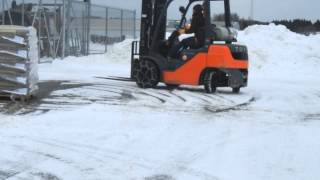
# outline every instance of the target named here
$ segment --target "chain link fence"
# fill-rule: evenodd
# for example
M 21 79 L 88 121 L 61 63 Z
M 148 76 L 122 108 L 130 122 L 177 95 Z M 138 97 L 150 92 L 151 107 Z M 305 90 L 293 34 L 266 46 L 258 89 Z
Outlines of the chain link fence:
M 89 16 L 90 12 L 89 5 L 86 3 L 78 1 L 69 1 L 67 5 L 66 14 L 67 21 L 66 26 L 66 36 L 65 38 L 67 43 L 66 44 L 66 52 L 64 52 L 68 55 L 73 55 L 77 56 L 84 55 L 88 55 L 90 46 L 89 48 L 90 43 L 89 41 L 90 23 L 89 25 L 90 20 Z
M 122 41 L 127 38 L 136 38 L 136 22 L 135 18 L 137 13 L 134 11 L 120 9 L 95 5 L 92 5 L 91 8 L 92 13 L 90 20 L 90 37 L 91 41 L 90 48 L 90 53 L 99 53 L 107 51 L 107 45 Z
M 108 50 L 108 45 L 122 41 L 127 38 L 136 38 L 136 13 L 135 11 L 97 5 L 90 4 L 81 0 L 0 0 L 0 24 L 7 25 L 11 25 L 32 26 L 36 28 L 39 41 L 39 46 L 42 57 L 50 57 L 54 58 L 59 57 L 63 58 L 67 56 L 79 56 L 91 54 L 104 53 Z

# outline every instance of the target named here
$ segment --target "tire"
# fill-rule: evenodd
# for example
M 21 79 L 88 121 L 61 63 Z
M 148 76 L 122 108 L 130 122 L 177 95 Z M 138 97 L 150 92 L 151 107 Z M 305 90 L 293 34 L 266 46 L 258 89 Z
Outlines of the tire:
M 240 87 L 236 87 L 238 88 L 233 88 L 232 91 L 233 93 L 238 94 L 240 93 Z
M 136 84 L 141 88 L 155 88 L 159 82 L 160 80 L 160 73 L 156 64 L 149 60 L 140 60 L 138 65 L 136 66 L 134 76 L 135 81 L 136 79 Z
M 204 86 L 206 93 L 215 93 L 216 91 L 216 86 L 214 82 L 214 79 L 213 78 L 215 73 L 213 71 L 210 71 L 206 72 L 206 73 L 204 77 Z
M 166 84 L 167 88 L 170 90 L 176 89 L 181 85 L 171 84 Z

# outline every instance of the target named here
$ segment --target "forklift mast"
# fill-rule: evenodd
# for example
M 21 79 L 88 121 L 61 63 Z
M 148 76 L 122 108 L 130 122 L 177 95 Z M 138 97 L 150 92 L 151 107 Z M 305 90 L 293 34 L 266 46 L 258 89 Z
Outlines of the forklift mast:
M 150 50 L 153 43 L 152 41 L 157 41 L 165 39 L 166 32 L 167 10 L 166 11 L 167 0 L 142 0 L 142 12 L 141 19 L 140 50 L 140 54 L 148 54 Z M 155 40 L 154 36 L 157 36 Z M 157 24 L 162 23 L 159 25 Z
M 140 40 L 139 55 L 146 55 L 156 49 L 157 43 L 165 39 L 166 33 L 167 13 L 167 9 L 170 4 L 173 0 L 142 0 L 141 28 L 140 36 Z M 209 40 L 212 36 L 212 30 L 208 27 L 211 27 L 211 18 L 210 5 L 211 1 L 224 1 L 225 19 L 225 24 L 227 28 L 232 26 L 231 25 L 230 4 L 230 0 L 185 0 L 188 5 L 188 9 L 192 3 L 197 2 L 202 2 L 204 7 L 204 12 L 206 20 L 206 39 L 209 43 Z M 183 16 L 185 19 L 186 13 Z
M 140 54 L 148 54 L 155 44 L 155 43 L 165 39 L 166 31 L 167 14 L 167 10 L 168 6 L 173 0 L 142 0 L 142 12 L 141 19 L 140 50 Z M 191 4 L 194 2 L 203 2 L 206 19 L 206 27 L 210 27 L 211 22 L 210 1 L 224 1 L 225 19 L 225 24 L 227 28 L 233 26 L 231 25 L 230 4 L 230 0 L 186 0 L 187 3 Z M 210 29 L 206 28 L 206 37 L 211 36 Z

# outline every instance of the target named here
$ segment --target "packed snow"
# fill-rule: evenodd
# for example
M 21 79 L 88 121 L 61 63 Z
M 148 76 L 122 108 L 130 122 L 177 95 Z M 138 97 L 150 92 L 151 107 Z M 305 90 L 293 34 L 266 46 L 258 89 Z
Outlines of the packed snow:
M 106 78 L 112 76 L 128 77 L 130 72 L 130 57 L 131 39 L 108 48 L 108 53 L 101 55 L 94 55 L 86 57 L 72 57 L 39 65 L 40 88 L 48 88 L 49 92 L 36 102 L 24 105 L 1 102 L 0 125 L 0 179 L 12 180 L 25 179 L 58 180 L 95 180 L 99 179 L 122 180 L 297 180 L 317 180 L 320 176 L 320 79 L 320 35 L 304 36 L 289 31 L 283 26 L 271 25 L 267 26 L 253 26 L 238 33 L 238 43 L 248 45 L 250 60 L 250 85 L 238 95 L 231 94 L 229 89 L 220 89 L 216 95 L 206 95 L 201 88 L 185 87 L 170 92 L 164 88 L 148 90 L 139 89 L 133 82 L 116 81 Z

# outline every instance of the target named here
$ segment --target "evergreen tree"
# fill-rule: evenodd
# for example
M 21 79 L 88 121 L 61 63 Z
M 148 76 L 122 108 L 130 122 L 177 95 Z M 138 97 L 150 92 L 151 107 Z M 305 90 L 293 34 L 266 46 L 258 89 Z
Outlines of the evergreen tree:
M 214 14 L 213 20 L 216 21 L 224 21 L 225 19 L 225 14 L 216 14 L 215 16 Z M 240 19 L 239 15 L 235 13 L 232 13 L 231 16 L 231 21 L 236 21 L 237 23 Z
M 318 20 L 314 23 L 314 27 L 315 27 L 317 31 L 320 31 L 320 20 Z

